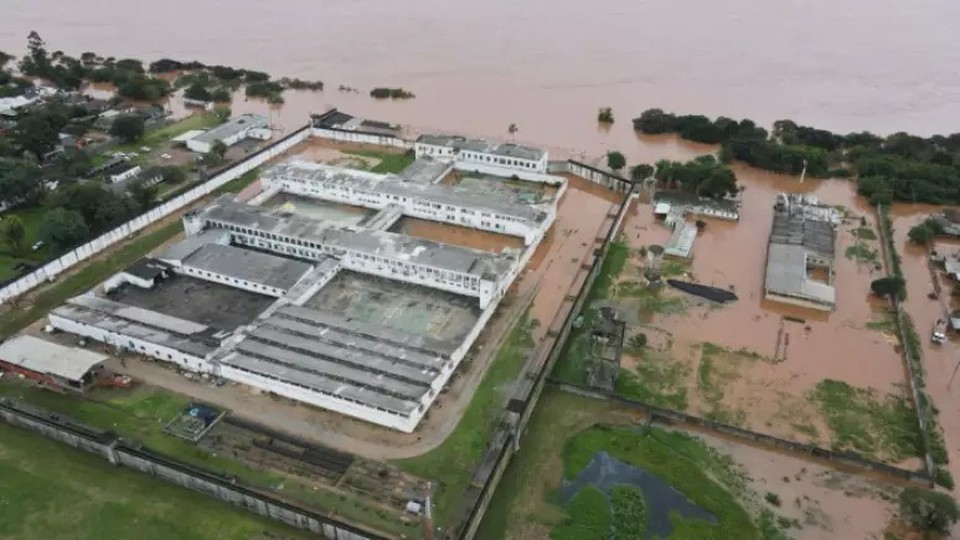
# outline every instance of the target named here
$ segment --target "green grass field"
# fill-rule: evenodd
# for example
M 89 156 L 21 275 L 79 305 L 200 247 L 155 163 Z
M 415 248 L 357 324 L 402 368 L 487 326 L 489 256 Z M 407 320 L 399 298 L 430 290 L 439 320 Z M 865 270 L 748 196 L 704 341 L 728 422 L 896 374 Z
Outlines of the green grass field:
M 118 152 L 137 152 L 141 147 L 146 146 L 154 149 L 159 145 L 164 144 L 175 137 L 192 130 L 209 129 L 222 123 L 219 118 L 213 111 L 201 114 L 194 114 L 176 122 L 156 129 L 147 130 L 141 140 L 133 143 L 117 145 L 114 150 Z
M 454 432 L 436 449 L 415 458 L 396 461 L 396 465 L 410 473 L 439 483 L 435 498 L 435 521 L 439 524 L 445 523 L 450 517 L 450 512 L 468 483 L 471 475 L 482 455 L 505 401 L 505 396 L 502 387 L 516 379 L 520 373 L 526 358 L 526 352 L 533 344 L 530 334 L 532 322 L 524 316 L 514 327 L 482 380 Z
M 0 424 L 0 538 L 25 540 L 68 539 L 155 539 L 160 540 L 282 538 L 311 538 L 306 533 L 254 515 L 211 498 L 136 472 L 113 467 L 102 458 L 73 449 L 63 444 L 5 424 Z

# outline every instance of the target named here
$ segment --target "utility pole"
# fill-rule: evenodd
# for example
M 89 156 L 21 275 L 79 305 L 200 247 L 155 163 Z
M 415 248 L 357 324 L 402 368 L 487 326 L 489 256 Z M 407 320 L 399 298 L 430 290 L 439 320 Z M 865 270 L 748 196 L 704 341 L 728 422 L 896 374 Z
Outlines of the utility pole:
M 804 180 L 806 172 L 807 166 L 807 161 L 805 158 L 803 161 L 803 168 L 801 174 L 800 183 L 802 184 Z

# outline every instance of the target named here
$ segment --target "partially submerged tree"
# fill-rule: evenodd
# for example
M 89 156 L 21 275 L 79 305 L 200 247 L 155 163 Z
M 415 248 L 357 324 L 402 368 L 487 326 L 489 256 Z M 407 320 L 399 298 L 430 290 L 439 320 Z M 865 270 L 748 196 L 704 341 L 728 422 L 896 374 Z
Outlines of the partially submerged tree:
M 601 107 L 598 111 L 597 120 L 601 123 L 610 124 L 614 123 L 614 116 L 611 107 Z
M 912 526 L 925 532 L 932 532 L 946 534 L 960 518 L 960 511 L 956 502 L 950 495 L 914 487 L 903 489 L 899 498 L 900 515 L 903 520 Z
M 898 276 L 887 277 L 879 278 L 871 282 L 871 290 L 879 296 L 890 296 L 896 299 L 902 299 L 905 291 L 905 282 L 903 278 Z
M 641 163 L 630 168 L 630 176 L 632 180 L 639 182 L 653 176 L 655 170 L 653 166 L 645 163 Z
M 626 166 L 626 158 L 621 152 L 617 151 L 612 151 L 607 153 L 607 166 L 611 169 L 615 171 L 619 171 Z

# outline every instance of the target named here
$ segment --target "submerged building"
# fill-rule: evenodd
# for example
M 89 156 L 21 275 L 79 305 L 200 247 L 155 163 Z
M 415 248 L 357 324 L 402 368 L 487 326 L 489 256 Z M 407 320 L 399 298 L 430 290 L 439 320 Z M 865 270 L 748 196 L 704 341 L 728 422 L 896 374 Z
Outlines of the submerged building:
M 833 286 L 836 236 L 836 228 L 843 217 L 837 209 L 818 203 L 815 198 L 805 195 L 780 193 L 777 197 L 771 232 L 768 243 L 764 290 L 765 299 L 831 312 L 836 305 L 836 292 Z
M 182 217 L 187 239 L 107 279 L 98 289 L 73 298 L 49 314 L 51 326 L 176 365 L 182 369 L 238 383 L 405 432 L 412 432 L 446 385 L 556 217 L 554 204 L 521 205 L 492 193 L 485 195 L 440 185 L 433 178 L 450 167 L 437 167 L 428 160 L 397 176 L 300 163 L 290 163 L 273 168 L 262 177 L 263 193 L 245 205 L 227 195 Z M 432 241 L 390 231 L 404 215 L 523 237 L 524 249 L 504 249 L 498 253 Z M 349 222 L 266 204 L 273 197 L 293 196 L 332 207 L 348 204 L 365 212 Z
M 492 143 L 482 139 L 469 138 L 456 135 L 439 135 L 429 134 L 418 137 L 413 145 L 417 158 L 427 157 L 440 160 L 451 161 L 457 169 L 467 171 L 509 177 L 515 176 L 525 180 L 559 184 L 563 179 L 548 174 L 548 152 L 542 149 L 510 143 Z

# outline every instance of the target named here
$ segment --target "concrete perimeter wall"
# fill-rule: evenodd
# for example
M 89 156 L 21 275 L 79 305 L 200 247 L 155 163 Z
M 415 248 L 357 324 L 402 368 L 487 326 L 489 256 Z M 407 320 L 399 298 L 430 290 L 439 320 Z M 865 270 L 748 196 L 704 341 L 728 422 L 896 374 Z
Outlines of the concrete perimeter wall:
M 308 124 L 272 144 L 243 158 L 225 169 L 205 182 L 175 197 L 87 243 L 76 248 L 0 289 L 0 303 L 3 303 L 45 282 L 50 281 L 74 265 L 88 259 L 137 232 L 179 210 L 268 161 L 276 157 L 307 138 L 312 133 Z
M 389 538 L 338 521 L 309 509 L 283 501 L 244 485 L 233 477 L 183 463 L 135 444 L 127 443 L 111 432 L 103 432 L 73 423 L 59 415 L 5 399 L 0 399 L 0 417 L 9 424 L 27 429 L 107 459 L 110 463 L 145 473 L 189 489 L 207 494 L 235 506 L 241 507 L 251 512 L 319 535 L 332 540 L 385 540 Z

